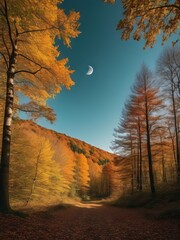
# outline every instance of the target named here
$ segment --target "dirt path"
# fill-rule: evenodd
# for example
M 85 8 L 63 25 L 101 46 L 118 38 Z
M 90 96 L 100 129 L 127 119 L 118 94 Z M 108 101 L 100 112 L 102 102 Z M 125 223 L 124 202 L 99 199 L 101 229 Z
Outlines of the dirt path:
M 62 210 L 58 210 L 52 213 L 39 213 L 33 214 L 25 218 L 22 218 L 14 216 L 6 216 L 0 215 L 0 239 L 3 240 L 74 240 L 180 240 L 180 223 L 176 220 L 156 220 L 145 217 L 143 211 L 136 209 L 125 209 L 94 204 L 80 204 L 77 206 Z

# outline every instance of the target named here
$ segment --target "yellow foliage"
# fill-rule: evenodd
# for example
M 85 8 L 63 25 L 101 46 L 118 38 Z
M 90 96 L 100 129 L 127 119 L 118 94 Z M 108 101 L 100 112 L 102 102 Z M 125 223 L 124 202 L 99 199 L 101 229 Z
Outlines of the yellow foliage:
M 21 205 L 33 202 L 37 202 L 37 200 L 41 200 L 46 199 L 46 203 L 52 198 L 60 199 L 62 195 L 67 191 L 64 183 L 65 181 L 63 176 L 61 175 L 58 163 L 54 159 L 54 150 L 50 141 L 47 139 L 25 128 L 22 132 L 21 125 L 16 124 L 16 127 L 13 132 L 12 147 L 11 161 L 10 170 L 10 186 L 11 202 L 21 202 Z M 21 134 L 18 133 L 21 132 Z
M 105 181 L 110 175 L 110 171 L 106 174 L 108 174 L 106 179 L 105 173 L 102 173 L 104 166 L 98 164 L 98 159 L 105 159 L 105 156 L 109 158 L 110 162 L 113 158 L 112 154 L 106 152 L 91 146 L 77 139 L 73 139 L 67 136 L 42 127 L 37 125 L 31 121 L 20 121 L 18 120 L 14 122 L 13 127 L 10 170 L 10 191 L 11 203 L 21 205 L 25 204 L 36 205 L 41 201 L 41 203 L 47 204 L 69 197 L 82 196 L 88 193 L 95 195 L 102 193 L 102 184 L 106 187 Z M 88 159 L 84 154 L 74 153 L 69 146 L 70 141 L 76 142 L 77 145 L 80 149 L 84 147 L 86 154 L 89 152 Z
M 61 174 L 64 178 L 64 185 L 66 185 L 66 188 L 69 190 L 74 180 L 74 173 L 75 161 L 75 157 L 73 153 L 68 147 L 66 143 L 62 141 L 63 142 L 59 141 L 56 145 L 54 149 L 56 150 L 55 157 L 56 162 L 57 162 L 59 169 L 59 170 Z
M 118 22 L 117 30 L 122 30 L 122 39 L 126 40 L 130 38 L 132 33 L 135 40 L 145 39 L 146 43 L 145 42 L 145 47 L 153 47 L 156 41 L 156 37 L 162 32 L 162 44 L 167 40 L 168 40 L 170 36 L 178 31 L 179 27 L 180 11 L 179 0 L 172 1 L 170 0 L 162 1 L 164 0 L 148 0 L 144 1 L 138 0 L 121 0 L 124 8 L 124 18 Z M 110 0 L 105 2 L 111 2 Z
M 55 45 L 55 38 L 58 37 L 63 40 L 66 45 L 70 47 L 70 38 L 76 38 L 79 34 L 79 23 L 80 13 L 72 11 L 68 14 L 65 14 L 63 10 L 59 8 L 62 1 L 50 0 L 41 0 L 43 1 L 31 0 L 18 1 L 10 0 L 0 0 L 0 10 L 7 13 L 7 15 L 1 14 L 0 19 L 1 30 L 0 53 L 3 57 L 0 57 L 1 74 L 6 73 L 7 69 L 11 67 L 13 60 L 15 63 L 15 92 L 21 92 L 21 93 L 37 103 L 42 102 L 45 104 L 48 99 L 53 97 L 60 92 L 62 85 L 68 89 L 75 84 L 74 83 L 71 78 L 73 71 L 68 68 L 68 58 L 60 59 L 60 54 Z M 11 62 L 7 60 L 11 58 Z
M 90 182 L 89 173 L 89 166 L 87 160 L 87 158 L 82 154 L 77 154 L 76 152 L 75 157 L 76 157 L 75 178 L 77 186 L 77 189 L 80 190 L 81 193 L 85 191 L 86 192 L 89 187 L 89 180 Z

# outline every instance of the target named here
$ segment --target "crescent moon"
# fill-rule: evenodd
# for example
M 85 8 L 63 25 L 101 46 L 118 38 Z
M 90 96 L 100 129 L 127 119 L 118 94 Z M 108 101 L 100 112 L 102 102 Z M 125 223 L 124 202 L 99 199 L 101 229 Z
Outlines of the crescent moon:
M 91 75 L 93 72 L 94 71 L 92 66 L 89 65 L 89 68 L 87 73 L 85 74 L 87 75 Z

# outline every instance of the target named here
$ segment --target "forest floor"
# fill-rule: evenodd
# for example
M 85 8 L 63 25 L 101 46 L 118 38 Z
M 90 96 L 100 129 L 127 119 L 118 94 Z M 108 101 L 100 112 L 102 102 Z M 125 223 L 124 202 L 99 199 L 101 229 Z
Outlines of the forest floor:
M 180 240 L 180 220 L 171 218 L 160 218 L 156 211 L 151 209 L 137 208 L 124 208 L 109 206 L 100 203 L 92 202 L 88 203 L 78 203 L 74 206 L 63 208 L 59 206 L 50 209 L 37 212 L 37 211 L 29 213 L 26 217 L 21 217 L 13 215 L 8 215 L 0 214 L 0 239 L 3 240 L 170 240 Z

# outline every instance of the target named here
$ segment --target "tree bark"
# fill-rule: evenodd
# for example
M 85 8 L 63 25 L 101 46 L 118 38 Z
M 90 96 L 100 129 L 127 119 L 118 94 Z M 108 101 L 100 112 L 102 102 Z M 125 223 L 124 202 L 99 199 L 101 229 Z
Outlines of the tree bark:
M 138 116 L 138 133 L 139 149 L 139 191 L 142 192 L 142 141 L 141 132 L 141 128 L 140 123 L 141 125 L 140 120 Z
M 149 174 L 150 184 L 151 192 L 153 195 L 156 191 L 155 190 L 154 178 L 153 171 L 152 160 L 151 145 L 150 133 L 149 128 L 149 120 L 148 113 L 147 98 L 146 100 L 146 104 L 145 102 L 146 106 L 146 128 L 147 144 L 148 158 L 149 170 Z
M 134 161 L 133 150 L 132 137 L 131 139 L 131 194 L 135 193 L 134 192 L 134 169 L 135 171 L 134 166 Z
M 15 41 L 14 49 L 13 49 L 10 60 L 9 67 L 7 73 L 6 94 L 5 106 L 4 121 L 3 126 L 2 147 L 1 155 L 0 172 L 0 211 L 3 212 L 10 212 L 12 211 L 10 206 L 9 199 L 9 167 L 10 155 L 11 135 L 11 127 L 13 112 L 14 92 L 14 83 L 15 67 L 17 52 L 17 41 Z
M 180 149 L 179 143 L 178 128 L 176 107 L 175 105 L 176 105 L 175 103 L 174 88 L 172 83 L 171 95 L 172 99 L 173 114 L 174 126 L 175 130 L 175 134 L 176 150 L 176 161 L 177 165 L 176 163 L 177 177 L 177 181 L 180 182 L 180 151 L 179 147 Z
M 0 210 L 4 212 L 9 212 L 10 210 L 9 197 L 9 167 L 10 153 L 11 133 L 11 125 L 13 109 L 14 88 L 13 86 L 14 78 L 14 77 L 11 71 L 13 69 L 12 66 L 10 70 L 7 74 L 7 87 L 6 96 L 5 111 L 3 129 L 2 149 L 1 156 L 0 178 Z
M 149 123 L 149 116 L 150 112 L 149 114 L 148 104 L 147 93 L 146 85 L 147 83 L 145 79 L 144 82 L 145 97 L 144 101 L 145 99 L 145 114 L 146 130 L 147 147 L 148 157 L 149 173 L 150 187 L 152 195 L 152 196 L 154 195 L 156 191 L 155 188 L 154 180 L 153 167 L 152 160 L 151 143 L 151 139 Z
M 0 172 L 0 211 L 8 213 L 8 212 L 12 212 L 9 201 L 9 165 L 10 157 L 11 135 L 11 126 L 13 113 L 14 93 L 14 84 L 15 70 L 17 53 L 18 33 L 17 29 L 15 24 L 15 28 L 14 41 L 13 38 L 12 31 L 10 21 L 9 23 L 8 9 L 7 2 L 8 1 L 4 0 L 4 14 L 7 25 L 9 37 L 9 39 L 11 46 L 11 55 L 9 49 L 8 52 L 9 58 L 9 62 L 7 62 L 7 69 L 6 94 L 5 102 L 4 117 L 3 127 L 2 140 L 2 149 L 1 153 Z
M 161 155 L 162 169 L 162 177 L 163 183 L 166 183 L 167 181 L 165 167 L 165 162 L 164 153 L 163 144 L 162 137 L 160 134 L 160 138 L 161 150 Z

